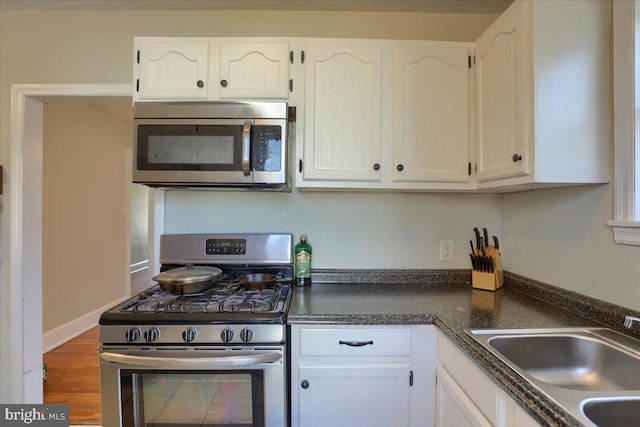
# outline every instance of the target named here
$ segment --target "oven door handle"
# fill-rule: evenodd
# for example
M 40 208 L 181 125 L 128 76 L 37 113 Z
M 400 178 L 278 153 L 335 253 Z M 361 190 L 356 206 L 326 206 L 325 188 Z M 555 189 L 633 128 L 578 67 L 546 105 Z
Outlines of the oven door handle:
M 249 120 L 247 120 L 244 125 L 242 131 L 242 168 L 244 176 L 249 176 L 251 172 L 250 168 L 251 142 L 251 130 L 252 122 Z
M 139 356 L 107 352 L 100 353 L 101 360 L 115 363 L 147 368 L 155 368 L 188 369 L 199 368 L 204 369 L 227 368 L 234 368 L 252 366 L 264 363 L 271 363 L 282 359 L 282 354 L 278 353 L 263 353 L 247 355 L 243 355 L 216 357 L 197 357 L 189 358 L 159 357 Z

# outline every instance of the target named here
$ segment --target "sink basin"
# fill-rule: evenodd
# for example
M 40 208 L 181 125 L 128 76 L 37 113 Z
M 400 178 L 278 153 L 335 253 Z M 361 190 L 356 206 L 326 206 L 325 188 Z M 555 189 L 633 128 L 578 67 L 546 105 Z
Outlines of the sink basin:
M 640 399 L 617 399 L 613 400 L 597 400 L 587 401 L 583 406 L 583 412 L 588 419 L 600 427 L 609 427 L 630 426 L 637 425 L 640 419 Z
M 550 399 L 585 425 L 598 427 L 636 425 L 640 419 L 640 341 L 606 328 L 560 328 L 554 329 L 471 330 L 465 332 Z
M 576 390 L 599 391 L 640 390 L 640 358 L 632 356 L 602 341 L 586 336 L 567 334 L 552 335 L 503 336 L 493 337 L 488 340 L 488 344 L 519 368 L 539 381 L 558 387 Z

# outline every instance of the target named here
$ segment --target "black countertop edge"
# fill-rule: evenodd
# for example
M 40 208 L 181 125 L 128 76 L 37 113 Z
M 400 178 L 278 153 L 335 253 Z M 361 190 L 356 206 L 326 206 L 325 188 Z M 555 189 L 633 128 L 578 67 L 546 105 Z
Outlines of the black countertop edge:
M 448 283 L 471 284 L 471 269 L 314 269 L 312 272 L 312 284 L 319 284 L 327 283 L 334 284 L 357 284 L 404 283 L 437 284 Z
M 640 338 L 640 327 L 628 328 L 623 325 L 625 316 L 631 316 L 640 317 L 640 312 L 559 287 L 505 271 L 505 285 L 511 289 L 535 299 L 589 319 L 624 334 Z

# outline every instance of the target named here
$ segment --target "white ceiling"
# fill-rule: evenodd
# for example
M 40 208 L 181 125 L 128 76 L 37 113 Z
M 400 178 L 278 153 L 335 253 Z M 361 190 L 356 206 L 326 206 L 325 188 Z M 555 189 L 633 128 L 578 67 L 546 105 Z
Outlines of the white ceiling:
M 99 0 L 0 0 L 0 10 L 158 10 L 307 10 L 330 11 L 377 11 L 400 12 L 436 13 L 467 13 L 498 14 L 504 11 L 513 0 L 100 0 Z

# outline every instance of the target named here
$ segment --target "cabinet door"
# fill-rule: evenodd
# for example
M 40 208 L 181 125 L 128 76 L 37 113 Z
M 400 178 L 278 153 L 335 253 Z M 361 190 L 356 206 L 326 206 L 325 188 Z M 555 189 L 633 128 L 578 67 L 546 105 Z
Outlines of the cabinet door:
M 274 98 L 287 99 L 289 92 L 289 83 L 290 47 L 288 42 L 261 43 L 257 42 L 232 42 L 222 41 L 220 47 L 220 69 L 219 98 Z
M 299 407 L 297 425 L 307 427 L 372 427 L 407 426 L 409 410 L 409 380 L 410 370 L 409 363 L 343 364 L 306 364 L 301 363 L 298 368 L 299 372 L 299 382 L 293 392 L 298 394 Z
M 437 370 L 436 391 L 436 427 L 490 427 L 491 423 L 487 420 L 470 399 L 443 367 L 438 366 Z
M 208 99 L 209 42 L 187 42 L 143 41 L 140 45 L 137 55 L 139 55 L 137 91 L 133 98 L 143 100 L 168 99 Z
M 526 10 L 520 2 L 515 2 L 478 40 L 476 46 L 477 104 L 477 177 L 479 182 L 528 174 L 528 156 L 526 151 L 528 143 L 527 117 L 530 112 L 528 95 L 530 90 L 529 49 L 526 41 L 529 37 L 527 20 L 525 14 Z
M 381 134 L 382 130 L 382 46 L 378 44 L 351 44 L 307 43 L 304 49 L 305 59 L 305 94 L 303 161 L 303 180 L 331 180 L 380 181 Z
M 394 52 L 394 181 L 434 181 L 465 182 L 469 180 L 468 166 L 469 158 L 469 80 L 468 51 L 467 47 L 441 46 L 396 46 Z

